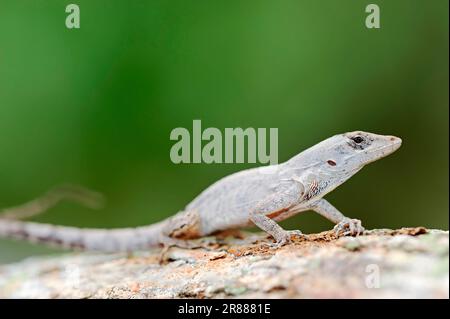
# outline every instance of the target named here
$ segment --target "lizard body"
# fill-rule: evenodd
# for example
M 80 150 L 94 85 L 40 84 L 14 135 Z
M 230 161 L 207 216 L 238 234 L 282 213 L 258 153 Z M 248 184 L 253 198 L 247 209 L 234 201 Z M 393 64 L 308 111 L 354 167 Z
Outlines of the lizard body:
M 0 237 L 10 237 L 74 248 L 103 251 L 131 251 L 171 243 L 181 243 L 185 240 L 205 236 L 220 231 L 256 225 L 274 237 L 277 247 L 289 242 L 292 234 L 301 234 L 299 230 L 287 231 L 281 228 L 277 223 L 298 213 L 308 210 L 313 210 L 336 224 L 335 230 L 346 235 L 358 235 L 364 231 L 359 220 L 347 218 L 329 203 L 323 197 L 359 171 L 365 165 L 388 155 L 400 147 L 402 139 L 392 136 L 380 135 L 359 131 L 335 135 L 321 142 L 295 156 L 286 162 L 266 167 L 249 169 L 226 176 L 208 187 L 181 211 L 173 216 L 155 224 L 133 228 L 111 229 L 86 229 L 29 222 L 0 218 Z

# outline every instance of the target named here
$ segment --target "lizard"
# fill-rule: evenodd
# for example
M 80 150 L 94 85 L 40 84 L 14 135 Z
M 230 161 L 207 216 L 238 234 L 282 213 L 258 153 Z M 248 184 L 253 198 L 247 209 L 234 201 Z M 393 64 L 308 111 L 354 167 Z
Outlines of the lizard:
M 73 227 L 45 224 L 0 217 L 0 237 L 20 239 L 75 249 L 110 252 L 131 251 L 184 243 L 192 239 L 203 237 L 222 231 L 247 227 L 256 226 L 272 236 L 274 240 L 272 247 L 280 247 L 292 241 L 292 237 L 298 235 L 303 236 L 301 230 L 285 230 L 277 223 L 301 212 L 312 210 L 334 223 L 334 231 L 340 235 L 358 236 L 365 231 L 360 220 L 346 217 L 323 197 L 342 184 L 368 164 L 391 154 L 401 146 L 402 139 L 389 135 L 381 135 L 360 131 L 355 131 L 332 136 L 296 155 L 283 163 L 247 169 L 226 176 L 209 186 L 195 198 L 183 209 L 174 215 L 156 223 L 138 227 L 106 229 Z

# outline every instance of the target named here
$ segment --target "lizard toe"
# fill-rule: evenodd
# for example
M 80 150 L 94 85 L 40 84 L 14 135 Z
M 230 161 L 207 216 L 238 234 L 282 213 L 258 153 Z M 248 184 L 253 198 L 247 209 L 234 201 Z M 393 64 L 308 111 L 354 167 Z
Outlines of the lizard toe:
M 336 236 L 357 236 L 363 233 L 365 229 L 361 226 L 361 221 L 357 219 L 344 218 L 346 219 L 343 220 L 334 227 L 334 229 Z

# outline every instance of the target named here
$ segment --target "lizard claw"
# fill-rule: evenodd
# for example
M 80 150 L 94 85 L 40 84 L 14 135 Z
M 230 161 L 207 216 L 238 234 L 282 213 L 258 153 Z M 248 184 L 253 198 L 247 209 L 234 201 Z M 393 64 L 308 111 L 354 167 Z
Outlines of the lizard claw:
M 361 226 L 361 221 L 357 219 L 344 218 L 341 222 L 340 222 L 333 228 L 336 236 L 349 236 L 347 235 L 354 236 L 358 236 L 363 233 L 365 229 Z

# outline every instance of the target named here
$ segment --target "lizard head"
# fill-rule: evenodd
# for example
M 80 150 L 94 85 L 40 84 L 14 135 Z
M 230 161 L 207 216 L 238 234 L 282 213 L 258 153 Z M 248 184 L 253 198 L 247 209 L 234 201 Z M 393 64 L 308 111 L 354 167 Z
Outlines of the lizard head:
M 358 171 L 365 165 L 384 157 L 396 151 L 401 145 L 402 140 L 398 137 L 387 135 L 381 135 L 360 131 L 355 131 L 342 134 L 336 135 L 324 141 L 322 147 L 323 151 L 319 154 L 321 170 L 323 171 L 341 175 L 345 178 L 351 176 Z
M 391 154 L 401 146 L 402 140 L 397 137 L 389 135 L 381 135 L 360 131 L 356 131 L 343 134 L 344 143 L 348 146 L 343 149 L 347 154 L 348 162 L 353 162 L 357 165 L 363 166 Z
M 323 196 L 350 178 L 366 165 L 390 154 L 397 150 L 401 145 L 401 139 L 395 136 L 381 135 L 360 131 L 354 131 L 333 136 L 313 146 L 296 156 L 290 159 L 286 164 L 288 174 L 293 174 L 292 170 L 297 171 L 297 174 L 306 174 L 306 179 L 312 178 L 315 185 L 314 194 Z

